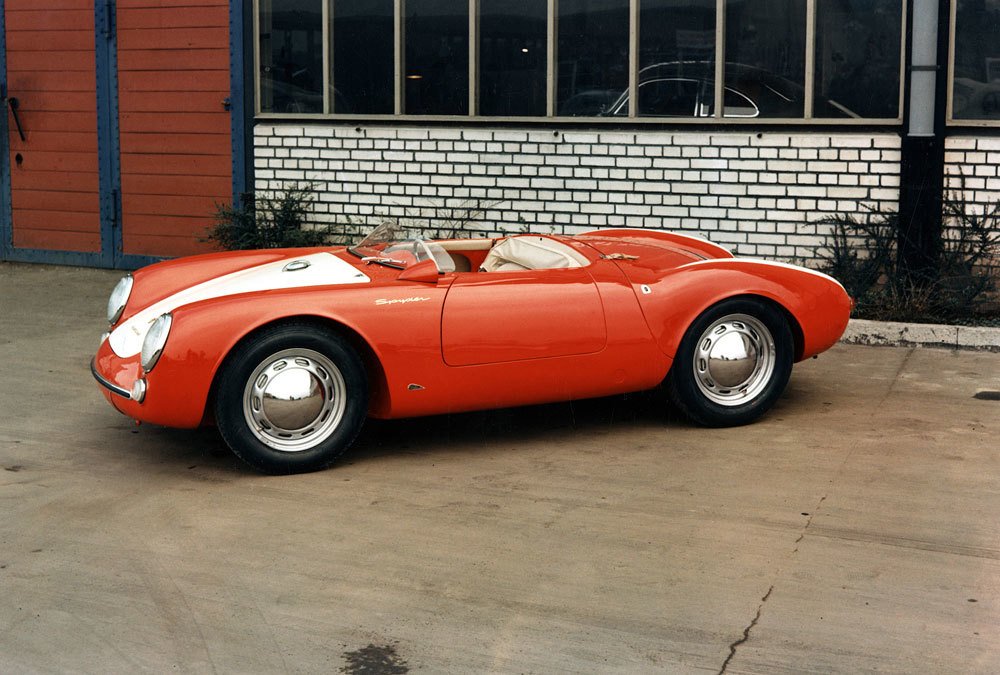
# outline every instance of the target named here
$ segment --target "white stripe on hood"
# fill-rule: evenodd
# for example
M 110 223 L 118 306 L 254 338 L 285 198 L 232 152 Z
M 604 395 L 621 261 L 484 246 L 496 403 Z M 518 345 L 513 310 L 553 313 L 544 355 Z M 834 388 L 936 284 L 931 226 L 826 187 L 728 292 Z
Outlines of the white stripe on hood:
M 370 278 L 349 263 L 328 252 L 323 252 L 304 256 L 292 257 L 230 273 L 189 287 L 153 304 L 139 312 L 114 329 L 109 338 L 110 345 L 115 354 L 122 358 L 131 357 L 139 353 L 148 328 L 157 317 L 181 306 L 202 300 L 258 291 L 341 284 L 362 283 L 370 282 Z M 309 267 L 292 271 L 283 271 L 284 267 L 295 260 L 309 262 Z

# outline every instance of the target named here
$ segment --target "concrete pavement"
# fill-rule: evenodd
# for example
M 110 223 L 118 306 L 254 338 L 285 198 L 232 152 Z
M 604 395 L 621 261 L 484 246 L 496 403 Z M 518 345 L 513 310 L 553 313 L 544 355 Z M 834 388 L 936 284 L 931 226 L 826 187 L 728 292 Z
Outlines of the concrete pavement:
M 649 672 L 718 673 L 997 672 L 1000 654 L 1000 400 L 1000 353 L 843 346 L 796 367 L 787 393 L 768 417 L 753 426 L 724 430 L 698 429 L 663 411 L 655 394 L 368 425 L 353 453 L 329 472 L 283 478 L 254 475 L 233 459 L 212 430 L 189 432 L 133 425 L 107 405 L 89 376 L 88 362 L 104 324 L 104 304 L 118 273 L 0 263 L 0 672 L 471 672 Z

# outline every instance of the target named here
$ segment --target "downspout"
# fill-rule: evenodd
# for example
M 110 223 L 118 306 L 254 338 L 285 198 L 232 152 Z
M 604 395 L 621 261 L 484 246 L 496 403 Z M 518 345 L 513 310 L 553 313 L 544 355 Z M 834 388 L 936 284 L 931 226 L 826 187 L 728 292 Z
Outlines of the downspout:
M 944 181 L 944 148 L 947 87 L 946 68 L 949 18 L 949 0 L 911 0 L 908 65 L 906 76 L 906 104 L 904 112 L 904 134 L 901 141 L 901 162 L 897 261 L 901 272 L 910 283 L 919 285 L 935 279 L 941 246 Z

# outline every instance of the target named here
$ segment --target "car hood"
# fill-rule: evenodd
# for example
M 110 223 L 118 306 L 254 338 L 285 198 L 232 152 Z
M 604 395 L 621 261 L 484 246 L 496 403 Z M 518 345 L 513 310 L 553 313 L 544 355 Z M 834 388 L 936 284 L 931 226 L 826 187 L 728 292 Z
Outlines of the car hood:
M 133 291 L 128 303 L 127 317 L 109 335 L 110 348 L 120 357 L 125 358 L 139 353 L 148 328 L 157 317 L 184 305 L 208 299 L 240 294 L 292 288 L 363 283 L 370 282 L 370 277 L 339 255 L 344 249 L 318 250 L 314 248 L 242 252 L 198 256 L 156 264 L 135 272 Z

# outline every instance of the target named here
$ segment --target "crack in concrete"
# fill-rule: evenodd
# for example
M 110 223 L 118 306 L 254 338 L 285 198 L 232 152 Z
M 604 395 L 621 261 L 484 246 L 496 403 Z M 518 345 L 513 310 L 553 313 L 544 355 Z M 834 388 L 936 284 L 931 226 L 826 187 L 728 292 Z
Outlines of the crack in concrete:
M 751 630 L 755 627 L 760 618 L 764 604 L 767 602 L 774 589 L 774 585 L 772 584 L 765 595 L 762 597 L 761 602 L 757 609 L 755 616 L 744 630 L 741 638 L 732 643 L 729 647 L 730 651 L 721 668 L 718 675 L 724 675 L 730 663 L 735 656 L 738 647 L 749 640 Z
M 759 621 L 764 606 L 773 592 L 775 585 L 772 583 L 760 602 L 754 617 L 744 630 L 741 637 L 729 645 L 729 653 L 717 675 L 724 675 L 730 663 L 735 656 L 738 648 L 749 640 L 751 631 Z M 794 543 L 794 548 L 788 556 L 789 561 L 797 555 L 799 550 L 798 545 L 804 538 L 813 521 L 828 496 L 823 494 L 811 512 L 799 536 Z M 776 578 L 781 576 L 783 570 L 779 568 L 776 573 Z
M 916 347 L 911 347 L 906 353 L 904 357 L 884 394 L 879 400 L 875 407 L 872 409 L 871 416 L 874 417 L 875 413 L 885 402 L 893 392 L 902 374 L 916 350 Z

